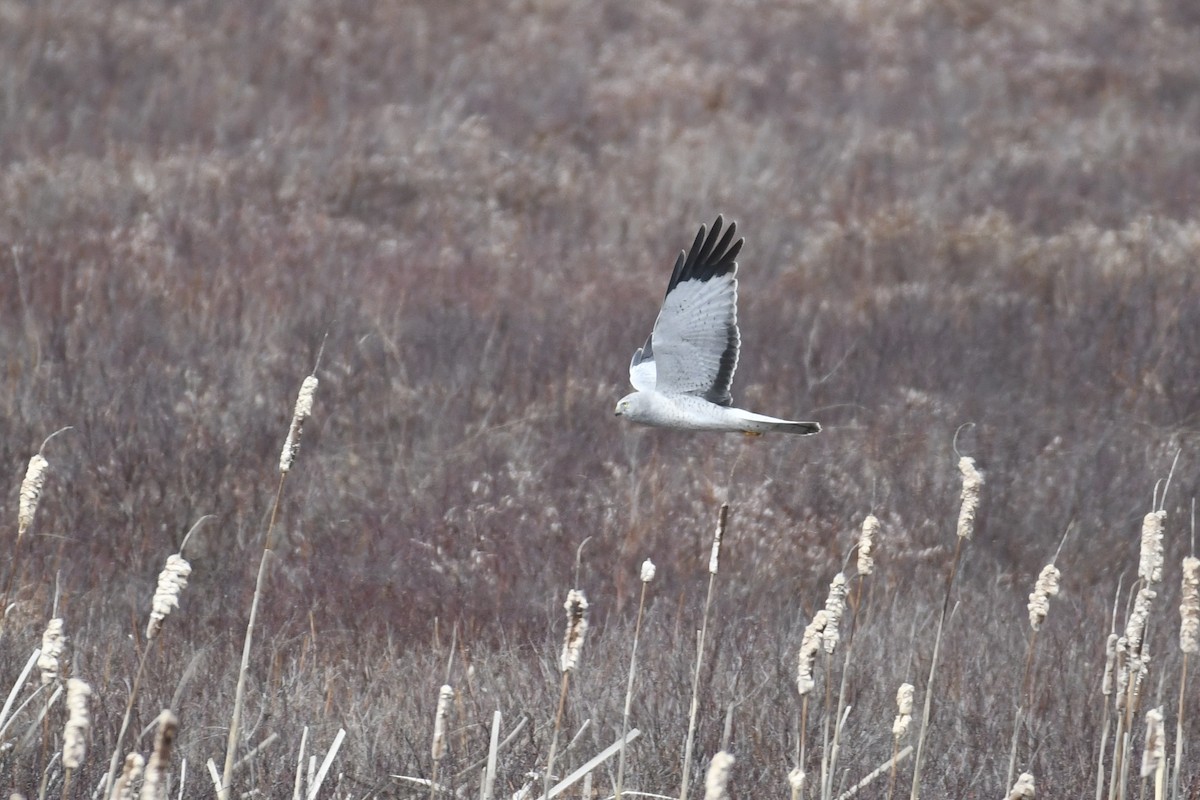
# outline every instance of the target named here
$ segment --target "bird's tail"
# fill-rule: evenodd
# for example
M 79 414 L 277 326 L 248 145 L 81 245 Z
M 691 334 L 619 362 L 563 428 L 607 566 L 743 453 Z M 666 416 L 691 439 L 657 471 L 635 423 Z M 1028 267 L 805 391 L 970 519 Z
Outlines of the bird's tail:
M 781 432 L 802 435 L 812 435 L 820 432 L 821 428 L 820 423 L 809 421 L 783 421 L 775 425 L 774 429 Z

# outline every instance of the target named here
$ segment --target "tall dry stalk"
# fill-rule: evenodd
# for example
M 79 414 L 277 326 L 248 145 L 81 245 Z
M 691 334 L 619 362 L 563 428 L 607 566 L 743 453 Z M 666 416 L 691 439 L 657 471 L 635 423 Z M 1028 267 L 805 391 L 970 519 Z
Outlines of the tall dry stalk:
M 44 454 L 45 447 L 54 437 L 73 428 L 68 426 L 58 430 L 46 437 L 37 451 L 30 459 L 25 476 L 20 487 L 18 501 L 18 528 L 16 540 L 11 549 L 11 561 L 0 608 L 0 624 L 7 615 L 13 587 L 21 567 L 22 542 L 26 533 L 32 526 L 49 469 L 49 463 Z M 0 630 L 4 630 L 1 623 Z
M 577 589 L 571 589 L 564 604 L 567 617 L 567 625 L 559 661 L 562 675 L 560 687 L 560 693 L 544 780 L 543 797 L 549 797 L 552 773 L 569 687 L 570 675 L 578 666 L 587 629 L 587 615 L 588 603 L 583 592 Z
M 1039 631 L 1049 611 L 1050 598 L 1059 594 L 1061 573 L 1052 561 L 1044 566 L 1036 582 L 1027 606 L 1031 630 L 1024 670 L 1020 686 L 1011 744 L 1008 771 L 1005 785 L 1012 785 L 1016 765 L 1019 737 L 1024 715 L 1032 706 L 1033 668 Z
M 919 800 L 921 771 L 925 744 L 930 718 L 934 684 L 945 620 L 948 615 L 954 582 L 958 569 L 964 542 L 969 541 L 973 534 L 975 518 L 979 503 L 983 479 L 982 474 L 976 469 L 973 458 L 963 456 L 959 461 L 959 467 L 962 478 L 960 509 L 956 531 L 957 537 L 954 555 L 947 576 L 943 603 L 936 631 L 934 645 L 925 692 L 922 718 L 914 761 L 912 787 L 909 800 Z
M 827 800 L 832 795 L 833 757 L 830 744 L 830 726 L 834 713 L 832 697 L 832 681 L 833 675 L 832 658 L 840 641 L 840 626 L 846 603 L 847 581 L 844 573 L 839 572 L 831 582 L 824 609 L 826 613 L 826 624 L 822 632 L 822 648 L 825 654 L 825 711 L 822 727 L 821 797 Z
M 1150 658 L 1146 648 L 1145 635 L 1154 600 L 1158 595 L 1152 586 L 1162 579 L 1163 555 L 1163 527 L 1167 512 L 1160 508 L 1149 512 L 1144 516 L 1140 538 L 1138 578 L 1140 585 L 1134 597 L 1132 610 L 1129 612 L 1124 633 L 1117 641 L 1115 702 L 1117 714 L 1117 721 L 1109 795 L 1110 799 L 1124 797 L 1126 784 L 1125 777 L 1130 768 L 1131 756 L 1130 747 L 1133 718 L 1139 707 L 1143 683 L 1148 675 Z
M 656 568 L 651 559 L 646 559 L 641 566 L 640 573 L 641 589 L 633 639 L 623 712 L 617 775 L 615 785 L 614 800 L 621 800 L 626 759 L 626 747 L 625 738 L 628 731 L 636 669 L 638 645 L 648 586 L 655 576 Z
M 793 773 L 799 772 L 798 781 L 802 783 L 806 776 L 806 750 L 808 706 L 810 695 L 816 684 L 813 675 L 816 657 L 823 647 L 823 632 L 828 622 L 828 615 L 826 609 L 820 609 L 805 628 L 798 654 L 797 683 L 797 691 L 801 698 L 801 711 L 798 735 L 798 746 L 797 763 Z
M 873 550 L 875 537 L 878 533 L 880 524 L 878 518 L 870 513 L 863 521 L 856 547 L 857 554 L 855 591 L 849 604 L 851 612 L 839 689 L 829 770 L 831 776 L 836 774 L 840 753 L 842 730 L 848 680 L 854 645 L 854 636 L 857 626 L 859 611 L 861 607 L 864 581 L 874 570 Z
M 1181 620 L 1180 631 L 1180 648 L 1182 655 L 1179 698 L 1178 702 L 1174 768 L 1172 784 L 1172 799 L 1179 800 L 1179 775 L 1182 767 L 1184 728 L 1185 702 L 1189 656 L 1200 650 L 1200 559 L 1189 555 L 1183 560 L 1180 611 Z
M 907 735 L 910 726 L 913 709 L 914 689 L 913 685 L 906 682 L 901 684 L 897 692 L 897 715 L 892 726 L 893 750 L 890 765 L 890 773 L 887 800 L 892 800 L 896 781 L 899 755 L 899 744 Z
M 232 714 L 218 800 L 229 800 L 233 768 L 235 763 L 243 702 L 258 608 L 265 591 L 268 558 L 274 552 L 276 523 L 285 482 L 299 450 L 304 423 L 311 416 L 314 397 L 318 384 L 315 372 L 305 378 L 298 393 L 293 415 L 280 457 L 280 477 L 266 534 L 244 639 Z
M 720 550 L 727 524 L 729 511 L 728 503 L 723 503 L 719 510 L 718 521 L 710 552 L 708 589 L 703 612 L 702 623 L 698 638 L 696 662 L 693 678 L 692 693 L 689 716 L 689 722 L 685 744 L 683 768 L 679 798 L 686 800 L 689 782 L 699 697 L 699 687 L 709 615 L 715 588 L 715 582 L 719 569 Z
M 430 796 L 431 800 L 435 797 L 438 788 L 437 781 L 440 764 L 445 754 L 446 721 L 449 713 L 450 704 L 454 696 L 453 688 L 448 684 L 440 687 L 435 714 L 434 730 L 431 750 L 432 764 L 430 786 Z
M 127 732 L 153 641 L 161 631 L 163 622 L 173 609 L 178 608 L 178 599 L 182 591 L 186 587 L 191 570 L 190 564 L 182 557 L 189 540 L 202 524 L 214 516 L 206 515 L 196 521 L 185 536 L 178 552 L 169 556 L 163 569 L 159 574 L 155 592 L 152 599 L 152 609 L 147 625 L 145 646 L 141 654 L 115 745 L 111 754 L 105 785 L 105 797 L 112 795 L 117 776 L 116 771 L 124 738 Z

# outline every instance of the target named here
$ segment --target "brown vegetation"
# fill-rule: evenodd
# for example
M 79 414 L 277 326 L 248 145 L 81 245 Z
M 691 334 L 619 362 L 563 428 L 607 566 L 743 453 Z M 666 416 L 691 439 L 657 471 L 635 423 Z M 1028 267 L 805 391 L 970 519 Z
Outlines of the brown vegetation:
M 1175 753 L 1180 568 L 1200 465 L 1200 17 L 1190 0 L 715 2 L 460 2 L 0 3 L 0 466 L 0 529 L 14 556 L 0 563 L 12 604 L 0 634 L 0 695 L 13 685 L 51 618 L 65 620 L 61 673 L 91 685 L 86 755 L 66 788 L 88 798 L 106 770 L 142 653 L 148 653 L 125 747 L 150 752 L 160 710 L 179 715 L 172 760 L 188 759 L 188 797 L 212 796 L 204 761 L 223 762 L 247 618 L 296 388 L 324 345 L 316 403 L 279 509 L 276 547 L 250 659 L 239 731 L 244 752 L 278 734 L 237 773 L 237 789 L 289 795 L 304 725 L 318 764 L 341 727 L 348 733 L 325 784 L 350 797 L 428 795 L 390 775 L 429 776 L 438 686 L 455 687 L 437 780 L 475 788 L 494 710 L 533 719 L 500 757 L 496 795 L 512 796 L 546 760 L 561 680 L 556 663 L 562 591 L 577 586 L 590 601 L 588 644 L 572 677 L 556 764 L 569 771 L 620 736 L 643 559 L 657 564 L 642 623 L 623 790 L 667 792 L 679 784 L 713 519 L 722 501 L 732 506 L 700 675 L 693 797 L 717 751 L 735 754 L 729 797 L 783 796 L 798 744 L 797 647 L 868 512 L 881 521 L 855 626 L 835 787 L 850 786 L 892 756 L 896 686 L 925 680 L 955 541 L 959 447 L 986 475 L 973 541 L 963 547 L 945 625 L 922 769 L 927 797 L 1003 796 L 1017 703 L 1024 717 L 1019 764 L 1046 797 L 1091 795 L 1101 741 L 1105 639 L 1119 582 L 1121 629 L 1143 520 L 1178 451 L 1182 452 L 1165 501 L 1164 574 L 1149 632 L 1151 705 L 1165 705 L 1166 754 Z M 821 420 L 825 433 L 800 442 L 634 430 L 612 420 L 631 352 L 647 334 L 677 249 L 719 211 L 748 236 L 740 261 L 743 350 L 734 397 L 762 412 Z M 40 699 L 4 734 L 0 786 L 35 796 L 45 769 L 61 794 L 62 700 L 39 726 Z M 189 583 L 153 642 L 144 640 L 158 570 L 202 514 L 216 515 L 188 543 Z M 1061 589 L 1030 648 L 1025 603 L 1068 524 Z M 47 435 L 69 425 L 42 453 L 50 467 L 17 550 L 22 476 Z M 821 716 L 814 696 L 806 741 L 820 755 Z M 1194 693 L 1180 733 L 1200 743 Z M 611 794 L 616 761 L 594 775 L 600 796 Z M 1179 777 L 1184 797 L 1200 790 L 1195 768 Z M 1022 696 L 1022 653 L 1039 677 Z

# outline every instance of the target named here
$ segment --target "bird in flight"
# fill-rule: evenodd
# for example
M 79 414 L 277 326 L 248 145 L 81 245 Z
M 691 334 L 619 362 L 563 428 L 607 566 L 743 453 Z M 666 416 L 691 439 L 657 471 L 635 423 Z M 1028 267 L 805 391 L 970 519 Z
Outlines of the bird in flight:
M 784 420 L 732 407 L 731 386 L 739 355 L 740 335 L 737 323 L 737 257 L 745 240 L 735 239 L 736 223 L 731 223 L 722 237 L 723 218 L 718 216 L 710 232 L 702 225 L 689 251 L 679 253 L 654 329 L 644 345 L 634 353 L 630 366 L 630 380 L 636 391 L 619 400 L 614 413 L 641 425 L 687 430 L 734 432 L 757 435 L 770 431 L 807 435 L 821 431 L 818 422 Z

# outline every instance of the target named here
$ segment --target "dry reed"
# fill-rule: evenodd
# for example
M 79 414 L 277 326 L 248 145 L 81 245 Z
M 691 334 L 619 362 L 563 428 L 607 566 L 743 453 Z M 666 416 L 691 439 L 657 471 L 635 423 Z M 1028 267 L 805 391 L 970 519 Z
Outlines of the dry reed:
M 191 537 L 213 515 L 204 515 L 196 521 L 185 536 L 177 553 L 169 556 L 157 580 L 155 593 L 152 598 L 152 608 L 147 627 L 147 646 L 142 650 L 115 745 L 111 754 L 105 787 L 106 795 L 113 791 L 116 769 L 122 746 L 138 695 L 151 648 L 148 643 L 161 631 L 163 621 L 173 608 L 178 608 L 179 593 L 186 585 L 191 568 L 182 555 Z
M 709 563 L 709 579 L 701 626 L 698 636 L 696 661 L 693 676 L 689 721 L 685 742 L 683 765 L 679 796 L 680 800 L 686 800 L 689 784 L 699 699 L 699 685 L 704 653 L 709 616 L 715 589 L 715 583 L 719 568 L 719 560 L 720 550 L 728 522 L 729 508 L 728 503 L 723 503 L 719 510 L 718 521 L 711 548 Z
M 923 764 L 924 747 L 930 720 L 934 681 L 938 664 L 942 634 L 949 609 L 953 586 L 961 557 L 963 543 L 972 539 L 983 480 L 982 474 L 978 471 L 972 458 L 962 456 L 958 464 L 962 480 L 959 515 L 956 529 L 957 539 L 953 558 L 948 572 L 942 606 L 936 631 L 928 678 L 926 685 L 922 717 L 915 754 L 910 800 L 919 800 L 921 772 Z
M 627 681 L 627 688 L 623 708 L 620 747 L 618 757 L 618 766 L 614 792 L 614 800 L 621 800 L 626 762 L 626 750 L 625 737 L 628 732 L 637 662 L 637 653 L 648 585 L 654 578 L 656 571 L 655 565 L 649 558 L 641 564 L 640 575 L 641 588 L 633 638 Z
M 449 685 L 442 685 L 439 690 L 436 708 L 432 743 L 431 750 L 432 764 L 430 786 L 430 797 L 432 798 L 436 795 L 439 766 L 446 753 L 446 723 L 451 703 L 454 697 L 453 688 Z
M 544 779 L 543 797 L 549 797 L 553 767 L 569 689 L 570 675 L 578 666 L 587 628 L 587 616 L 588 603 L 583 592 L 577 589 L 571 589 L 563 606 L 566 612 L 567 624 L 559 660 L 560 670 L 562 674 L 559 699 Z
M 245 634 L 234 699 L 234 704 L 228 733 L 224 763 L 219 790 L 219 800 L 229 800 L 232 777 L 236 756 L 244 696 L 258 608 L 265 591 L 267 567 L 270 555 L 274 552 L 276 523 L 285 483 L 299 449 L 304 422 L 312 413 L 314 395 L 319 384 L 314 371 L 303 380 L 297 397 L 291 422 L 280 456 L 280 476 L 266 534 Z M 318 352 L 317 363 L 321 359 Z

